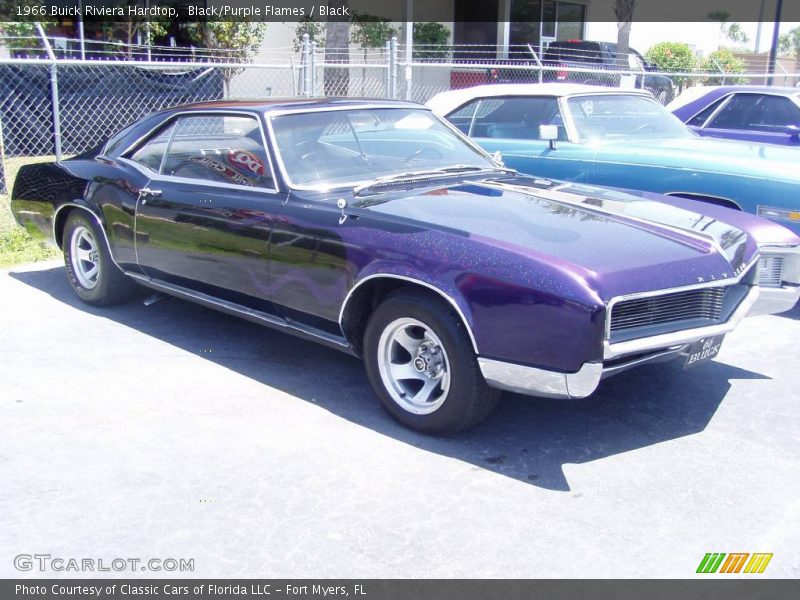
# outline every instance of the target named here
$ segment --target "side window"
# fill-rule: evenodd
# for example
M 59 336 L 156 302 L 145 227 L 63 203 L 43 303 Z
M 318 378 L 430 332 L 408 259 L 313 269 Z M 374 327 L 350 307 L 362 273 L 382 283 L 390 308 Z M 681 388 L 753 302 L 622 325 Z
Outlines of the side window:
M 465 134 L 469 135 L 472 122 L 480 100 L 473 100 L 447 115 L 446 119 Z
M 255 117 L 240 115 L 208 114 L 185 116 L 178 119 L 161 168 L 161 174 L 223 183 L 268 188 L 274 188 L 267 155 L 263 145 L 259 123 Z
M 777 96 L 753 94 L 738 94 L 728 103 L 710 123 L 709 127 L 729 129 L 739 129 L 755 131 L 782 131 L 787 125 L 796 123 L 797 117 L 797 108 L 788 98 Z
M 698 127 L 702 127 L 707 120 L 721 104 L 728 100 L 728 96 L 726 96 L 713 102 L 704 109 L 689 120 L 686 124 Z
M 162 130 L 132 154 L 129 158 L 159 173 L 163 157 L 175 126 L 173 123 Z
M 539 125 L 558 125 L 559 140 L 566 140 L 567 136 L 557 99 L 552 97 L 514 97 L 510 98 L 495 98 L 481 100 L 476 113 L 471 135 L 475 137 L 539 140 Z

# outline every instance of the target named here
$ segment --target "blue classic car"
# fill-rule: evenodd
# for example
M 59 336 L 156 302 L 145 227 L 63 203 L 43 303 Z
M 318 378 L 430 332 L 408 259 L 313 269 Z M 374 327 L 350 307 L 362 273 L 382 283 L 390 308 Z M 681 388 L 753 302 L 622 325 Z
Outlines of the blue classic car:
M 693 132 L 644 91 L 563 84 L 485 85 L 445 92 L 429 100 L 428 105 L 438 114 L 445 117 L 489 152 L 499 152 L 507 166 L 535 176 L 646 191 L 698 200 L 746 211 L 774 220 L 800 234 L 800 154 L 795 148 L 703 138 Z
M 365 359 L 368 378 L 385 409 L 406 426 L 431 434 L 457 431 L 480 421 L 492 410 L 502 389 L 555 398 L 582 398 L 594 392 L 602 378 L 651 361 L 681 358 L 691 367 L 715 356 L 723 337 L 746 315 L 791 309 L 800 294 L 800 239 L 781 226 L 737 211 L 685 201 L 685 206 L 577 184 L 556 184 L 519 175 L 501 166 L 456 130 L 421 106 L 398 101 L 308 100 L 219 102 L 176 108 L 150 116 L 116 134 L 99 150 L 63 162 L 22 166 L 15 181 L 11 207 L 19 223 L 54 240 L 63 251 L 68 281 L 79 298 L 92 305 L 108 305 L 128 298 L 135 283 L 315 341 Z
M 715 86 L 690 88 L 666 108 L 700 135 L 761 143 L 800 146 L 800 88 L 764 86 Z

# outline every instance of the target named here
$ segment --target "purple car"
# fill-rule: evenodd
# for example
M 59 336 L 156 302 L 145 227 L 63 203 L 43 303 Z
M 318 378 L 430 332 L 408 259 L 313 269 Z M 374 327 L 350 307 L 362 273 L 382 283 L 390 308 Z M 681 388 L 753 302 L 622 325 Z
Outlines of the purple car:
M 447 433 L 468 427 L 488 415 L 503 390 L 554 398 L 584 398 L 593 392 L 603 378 L 649 362 L 680 358 L 692 368 L 714 358 L 723 339 L 746 315 L 790 310 L 800 295 L 800 239 L 784 227 L 749 214 L 683 199 L 631 194 L 595 187 L 522 176 L 502 166 L 448 123 L 420 105 L 391 101 L 309 99 L 210 103 L 171 109 L 145 118 L 112 137 L 101 149 L 62 162 L 22 166 L 15 182 L 11 205 L 16 219 L 30 231 L 49 236 L 63 250 L 68 281 L 79 298 L 92 305 L 106 305 L 125 300 L 137 284 L 318 342 L 364 359 L 369 380 L 385 409 L 406 426 L 428 433 Z
M 690 88 L 666 107 L 700 135 L 763 143 L 796 146 L 800 145 L 800 88 L 761 86 L 718 86 Z

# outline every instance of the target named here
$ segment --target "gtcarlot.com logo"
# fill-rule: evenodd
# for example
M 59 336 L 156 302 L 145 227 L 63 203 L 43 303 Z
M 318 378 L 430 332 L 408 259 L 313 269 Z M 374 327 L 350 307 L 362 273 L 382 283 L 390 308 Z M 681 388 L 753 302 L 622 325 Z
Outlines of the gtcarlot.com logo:
M 81 557 L 54 557 L 50 554 L 20 554 L 14 557 L 14 566 L 18 571 L 65 572 L 138 572 L 146 571 L 163 572 L 194 572 L 194 559 L 177 558 L 154 558 L 144 559 L 136 557 L 119 557 L 110 559 Z

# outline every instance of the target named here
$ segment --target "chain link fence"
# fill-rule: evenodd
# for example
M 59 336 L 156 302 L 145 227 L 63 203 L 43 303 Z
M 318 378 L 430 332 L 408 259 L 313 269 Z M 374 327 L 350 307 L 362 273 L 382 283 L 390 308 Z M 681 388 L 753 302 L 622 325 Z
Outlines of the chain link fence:
M 545 52 L 542 59 L 531 46 L 512 47 L 499 59 L 496 46 L 415 46 L 409 51 L 390 39 L 383 48 L 357 49 L 336 53 L 317 48 L 306 36 L 297 49 L 285 48 L 275 63 L 245 63 L 232 61 L 229 54 L 212 54 L 197 49 L 108 47 L 104 56 L 82 59 L 88 52 L 79 50 L 73 42 L 54 44 L 42 36 L 25 44 L 18 43 L 12 57 L 0 59 L 0 148 L 3 160 L 47 156 L 65 157 L 91 150 L 113 133 L 149 113 L 181 104 L 233 98 L 245 99 L 306 96 L 397 98 L 423 103 L 439 92 L 484 84 L 568 82 L 650 90 L 665 105 L 687 86 L 733 83 L 763 84 L 770 79 L 777 85 L 797 85 L 800 75 L 783 70 L 771 76 L 762 72 L 726 73 L 722 70 L 684 73 L 658 73 L 640 60 L 609 65 L 574 56 L 553 58 Z M 90 46 L 89 57 L 102 51 Z

